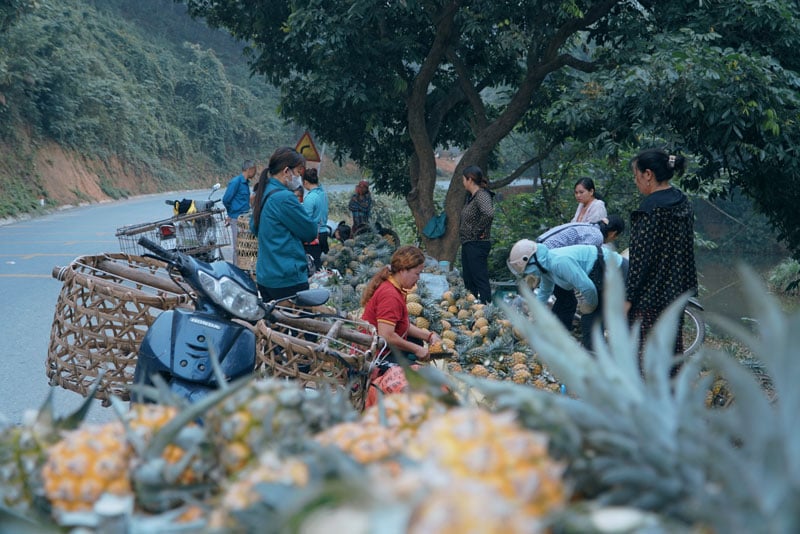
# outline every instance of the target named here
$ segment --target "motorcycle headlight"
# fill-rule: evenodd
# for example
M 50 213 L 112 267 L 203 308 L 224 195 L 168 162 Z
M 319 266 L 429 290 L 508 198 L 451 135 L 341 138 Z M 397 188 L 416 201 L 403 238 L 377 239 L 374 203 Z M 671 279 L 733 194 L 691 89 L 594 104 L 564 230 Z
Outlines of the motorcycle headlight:
M 200 270 L 198 275 L 201 285 L 211 300 L 231 314 L 239 318 L 249 321 L 256 321 L 264 317 L 264 310 L 260 305 L 259 296 L 247 290 L 230 278 L 225 276 L 218 279 Z

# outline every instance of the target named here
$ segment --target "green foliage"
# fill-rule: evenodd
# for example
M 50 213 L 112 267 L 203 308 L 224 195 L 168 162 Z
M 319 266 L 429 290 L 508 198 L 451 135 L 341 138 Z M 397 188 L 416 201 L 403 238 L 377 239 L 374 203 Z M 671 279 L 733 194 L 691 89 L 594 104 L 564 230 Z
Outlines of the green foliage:
M 111 198 L 116 200 L 126 198 L 130 196 L 131 192 L 119 188 L 112 183 L 105 175 L 101 175 L 100 177 L 99 185 L 104 194 Z
M 786 259 L 771 270 L 768 276 L 768 282 L 771 290 L 776 293 L 786 293 L 795 296 L 799 294 L 798 285 L 800 282 L 800 264 L 797 260 L 791 259 Z
M 3 0 L 0 4 L 0 32 L 4 31 L 15 23 L 22 16 L 33 9 L 35 5 L 35 0 Z
M 707 181 L 724 175 L 728 186 L 742 185 L 794 250 L 800 250 L 800 228 L 792 202 L 783 202 L 783 194 L 799 195 L 791 185 L 800 176 L 797 61 L 795 51 L 800 43 L 800 13 L 796 1 L 673 2 L 480 2 L 438 3 L 305 0 L 299 2 L 240 0 L 212 2 L 187 0 L 192 13 L 253 42 L 253 68 L 284 88 L 281 113 L 310 125 L 320 138 L 334 145 L 338 156 L 348 155 L 373 172 L 381 190 L 406 194 L 419 226 L 432 215 L 434 170 L 427 165 L 436 147 L 462 147 L 466 164 L 508 168 L 509 174 L 522 173 L 538 160 L 549 173 L 564 160 L 546 158 L 555 148 L 588 142 L 588 153 L 618 159 L 621 151 L 635 151 L 650 144 L 666 144 L 694 157 L 699 167 L 683 184 L 695 188 Z M 533 157 L 507 158 L 497 150 L 498 143 L 511 132 L 532 138 Z M 459 183 L 447 200 L 447 212 L 455 217 L 460 200 Z M 559 181 L 560 189 L 573 185 Z
M 229 173 L 245 158 L 265 159 L 275 146 L 294 142 L 276 115 L 277 93 L 273 87 L 252 82 L 242 54 L 243 46 L 221 32 L 213 31 L 187 17 L 185 7 L 166 0 L 146 0 L 134 3 L 114 0 L 92 2 L 40 0 L 4 32 L 0 33 L 0 138 L 13 146 L 19 130 L 24 129 L 36 139 L 53 140 L 90 158 L 101 159 L 114 156 L 148 174 L 158 175 L 165 186 L 175 187 L 195 182 L 199 176 L 208 172 Z M 126 194 L 107 183 L 100 185 L 114 199 Z M 10 212 L 25 207 L 16 202 L 9 205 Z M 29 4 L 14 1 L 11 7 Z
M 571 87 L 550 112 L 551 128 L 569 132 L 614 155 L 619 146 L 665 146 L 691 156 L 695 166 L 682 185 L 699 191 L 714 183 L 714 189 L 706 191 L 710 198 L 725 195 L 736 187 L 751 198 L 794 252 L 800 251 L 800 220 L 793 206 L 800 198 L 800 193 L 794 185 L 800 172 L 795 155 L 800 144 L 797 114 L 800 107 L 796 51 L 799 43 L 797 2 L 675 2 L 654 4 L 644 24 L 623 18 L 614 22 L 628 37 L 602 53 L 617 66 L 576 77 L 564 84 Z

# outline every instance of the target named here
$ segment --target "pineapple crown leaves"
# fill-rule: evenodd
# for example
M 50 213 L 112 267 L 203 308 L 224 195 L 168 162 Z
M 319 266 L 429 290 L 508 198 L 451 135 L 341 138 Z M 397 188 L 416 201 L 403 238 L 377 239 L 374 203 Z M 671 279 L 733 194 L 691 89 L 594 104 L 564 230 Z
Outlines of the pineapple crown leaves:
M 722 479 L 726 496 L 736 514 L 726 513 L 731 529 L 763 528 L 767 525 L 794 531 L 800 523 L 795 505 L 800 498 L 800 432 L 796 432 L 796 415 L 800 407 L 800 394 L 795 381 L 800 374 L 800 362 L 796 356 L 800 330 L 800 313 L 784 314 L 778 301 L 768 294 L 766 287 L 751 269 L 739 267 L 745 296 L 757 321 L 756 334 L 736 323 L 719 316 L 711 316 L 710 320 L 722 330 L 743 341 L 762 362 L 771 380 L 773 402 L 763 388 L 760 379 L 748 369 L 732 361 L 727 355 L 717 352 L 711 354 L 710 365 L 724 377 L 735 398 L 734 402 L 711 421 L 712 431 L 721 436 L 728 436 L 737 445 L 731 454 L 734 460 L 728 465 L 715 466 L 714 475 Z
M 55 415 L 54 400 L 54 388 L 50 388 L 44 402 L 37 412 L 34 421 L 34 426 L 39 429 L 57 432 L 61 430 L 72 430 L 78 428 L 85 418 L 91 407 L 92 402 L 100 386 L 103 382 L 104 371 L 101 371 L 80 406 L 73 412 L 63 417 L 58 417 Z
M 216 390 L 183 409 L 173 418 L 153 435 L 148 444 L 137 438 L 136 433 L 132 431 L 125 415 L 127 411 L 122 401 L 112 396 L 112 405 L 126 428 L 127 433 L 132 439 L 132 445 L 144 461 L 149 461 L 159 459 L 168 445 L 175 443 L 177 437 L 183 428 L 200 418 L 205 412 L 242 388 L 255 377 L 251 375 L 241 378 L 234 382 L 229 383 L 226 387 Z M 155 374 L 153 377 L 154 383 L 161 378 Z
M 516 327 L 522 331 L 541 359 L 578 399 L 555 395 L 551 402 L 566 414 L 581 436 L 580 443 L 565 441 L 572 433 L 563 431 L 555 443 L 566 447 L 564 452 L 575 454 L 577 444 L 584 449 L 580 452 L 593 458 L 581 468 L 588 471 L 577 475 L 587 480 L 594 477 L 611 503 L 651 505 L 644 501 L 655 495 L 655 500 L 666 502 L 681 500 L 681 484 L 665 484 L 655 480 L 674 467 L 677 436 L 680 420 L 670 392 L 669 367 L 672 360 L 671 347 L 680 307 L 678 302 L 662 318 L 648 342 L 644 365 L 648 379 L 643 379 L 638 368 L 638 339 L 629 329 L 623 312 L 622 281 L 618 272 L 609 268 L 606 281 L 606 310 L 616 311 L 605 316 L 610 338 L 607 345 L 599 331 L 595 332 L 596 355 L 589 354 L 569 335 L 550 311 L 538 301 L 526 286 L 520 289 L 534 317 L 533 323 L 509 306 L 505 310 Z M 552 420 L 545 420 L 544 425 L 552 426 Z M 650 491 L 641 491 L 651 482 Z M 648 447 L 639 446 L 647 441 Z
M 638 368 L 638 329 L 630 330 L 623 312 L 622 278 L 610 268 L 606 281 L 605 305 L 608 342 L 596 331 L 594 357 L 578 346 L 546 308 L 539 303 L 525 287 L 522 291 L 535 319 L 533 323 L 512 309 L 506 310 L 515 326 L 524 332 L 531 346 L 577 398 L 549 394 L 516 385 L 470 380 L 498 408 L 515 409 L 524 425 L 551 433 L 551 446 L 572 460 L 570 471 L 580 490 L 608 502 L 655 510 L 684 521 L 710 524 L 722 531 L 762 530 L 770 524 L 779 531 L 796 528 L 798 519 L 793 507 L 800 495 L 800 434 L 794 431 L 793 415 L 800 409 L 800 393 L 792 382 L 800 370 L 792 333 L 800 331 L 800 315 L 784 318 L 775 299 L 765 298 L 763 286 L 750 270 L 743 273 L 747 295 L 756 308 L 760 332 L 757 336 L 734 324 L 720 320 L 720 326 L 748 343 L 775 381 L 776 402 L 770 402 L 758 379 L 749 369 L 720 352 L 704 350 L 687 360 L 671 381 L 668 373 L 673 363 L 672 344 L 685 298 L 667 308 L 648 338 L 643 356 L 643 377 Z M 705 408 L 703 398 L 715 372 L 726 379 L 737 402 L 723 410 Z

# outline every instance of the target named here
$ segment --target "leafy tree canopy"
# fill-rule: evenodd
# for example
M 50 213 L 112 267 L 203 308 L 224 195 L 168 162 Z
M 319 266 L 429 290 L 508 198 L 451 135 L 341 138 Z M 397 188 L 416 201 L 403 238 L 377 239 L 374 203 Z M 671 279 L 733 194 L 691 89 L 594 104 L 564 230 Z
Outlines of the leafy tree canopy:
M 794 209 L 800 196 L 794 184 L 800 174 L 798 157 L 796 51 L 800 8 L 792 1 L 725 0 L 713 1 L 545 0 L 541 1 L 413 0 L 377 3 L 371 0 L 217 0 L 187 0 L 191 12 L 251 43 L 252 68 L 283 89 L 282 113 L 310 127 L 321 138 L 372 171 L 379 189 L 405 194 L 419 228 L 434 214 L 435 148 L 455 146 L 465 149 L 444 203 L 450 220 L 444 239 L 426 243 L 432 255 L 453 258 L 458 247 L 457 224 L 463 193 L 459 171 L 467 164 L 492 165 L 499 142 L 515 130 L 535 133 L 536 154 L 494 185 L 504 185 L 567 141 L 588 141 L 600 153 L 615 156 L 626 149 L 659 143 L 695 156 L 699 168 L 685 184 L 695 187 L 722 174 L 754 198 L 795 251 L 800 250 L 800 225 Z

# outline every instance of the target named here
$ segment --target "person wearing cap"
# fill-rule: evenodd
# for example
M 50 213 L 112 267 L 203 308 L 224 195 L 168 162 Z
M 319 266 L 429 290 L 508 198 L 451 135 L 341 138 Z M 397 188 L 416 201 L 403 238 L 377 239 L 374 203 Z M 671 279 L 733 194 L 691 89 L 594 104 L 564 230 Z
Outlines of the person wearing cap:
M 250 180 L 256 175 L 256 163 L 252 160 L 245 160 L 242 165 L 242 173 L 232 178 L 228 184 L 222 200 L 227 212 L 227 221 L 231 231 L 233 253 L 232 264 L 237 265 L 238 253 L 237 243 L 238 237 L 238 230 L 237 221 L 238 217 L 250 211 Z
M 596 223 L 568 223 L 557 226 L 543 233 L 536 238 L 536 242 L 543 244 L 550 250 L 575 245 L 610 245 L 625 231 L 625 222 L 619 215 L 610 215 Z M 555 299 L 552 309 L 562 323 L 569 328 L 572 323 L 577 307 L 577 300 L 573 291 L 555 284 L 553 292 Z
M 353 217 L 352 234 L 354 236 L 362 232 L 368 227 L 373 201 L 369 189 L 369 183 L 365 180 L 361 180 L 357 185 L 354 193 L 351 197 L 348 207 Z
M 515 243 L 510 252 L 507 264 L 511 272 L 516 276 L 532 276 L 539 287 L 536 293 L 537 299 L 546 304 L 553 293 L 555 286 L 575 292 L 581 317 L 581 342 L 587 349 L 592 350 L 591 334 L 595 323 L 602 319 L 602 288 L 606 262 L 612 262 L 622 270 L 624 276 L 627 269 L 627 261 L 618 253 L 598 245 L 573 245 L 551 250 L 545 245 L 528 239 L 524 239 Z M 569 317 L 568 323 L 563 316 L 559 318 L 566 328 L 571 331 L 573 318 Z

